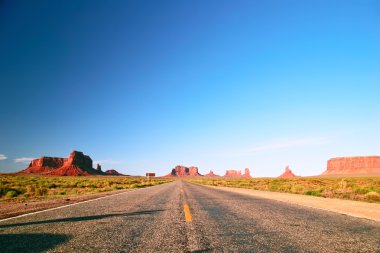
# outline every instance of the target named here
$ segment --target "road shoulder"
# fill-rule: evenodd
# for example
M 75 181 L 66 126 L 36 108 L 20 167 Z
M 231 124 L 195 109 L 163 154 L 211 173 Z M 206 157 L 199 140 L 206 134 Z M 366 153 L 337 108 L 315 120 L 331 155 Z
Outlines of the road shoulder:
M 17 216 L 49 209 L 58 207 L 65 206 L 90 200 L 96 199 L 107 196 L 111 196 L 117 194 L 129 191 L 131 190 L 116 190 L 114 191 L 105 192 L 99 193 L 90 194 L 75 196 L 67 196 L 63 198 L 52 199 L 36 201 L 24 202 L 25 203 L 19 202 L 4 202 L 0 203 L 0 219 L 4 219 Z
M 380 204 L 338 199 L 333 199 L 318 197 L 286 193 L 282 193 L 265 191 L 261 191 L 250 189 L 228 187 L 212 186 L 204 185 L 204 186 L 216 189 L 243 194 L 251 196 L 269 199 L 297 205 L 309 207 L 323 210 L 330 211 L 355 217 L 369 219 L 369 220 L 380 221 Z

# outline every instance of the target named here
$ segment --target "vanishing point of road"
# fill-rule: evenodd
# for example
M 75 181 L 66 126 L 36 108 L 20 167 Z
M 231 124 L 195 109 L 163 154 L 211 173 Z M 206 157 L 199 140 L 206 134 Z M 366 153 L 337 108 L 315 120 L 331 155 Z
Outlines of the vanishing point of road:
M 378 222 L 286 203 L 216 189 L 179 180 L 174 182 L 119 194 L 91 201 L 11 219 L 0 221 L 0 252 L 380 252 L 380 223 Z

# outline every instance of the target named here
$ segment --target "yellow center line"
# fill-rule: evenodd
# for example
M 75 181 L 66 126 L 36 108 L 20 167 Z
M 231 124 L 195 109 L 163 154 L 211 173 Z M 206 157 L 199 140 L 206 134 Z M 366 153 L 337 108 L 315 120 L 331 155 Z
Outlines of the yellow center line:
M 184 193 L 184 189 L 181 187 L 180 191 L 183 193 Z
M 190 211 L 189 206 L 188 204 L 184 204 L 184 210 L 185 218 L 186 222 L 190 222 L 192 221 L 192 217 Z

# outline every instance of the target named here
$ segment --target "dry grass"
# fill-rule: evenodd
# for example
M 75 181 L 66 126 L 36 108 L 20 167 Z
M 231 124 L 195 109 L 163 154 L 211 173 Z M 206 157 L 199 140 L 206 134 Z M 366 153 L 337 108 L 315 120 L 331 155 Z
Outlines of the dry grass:
M 153 178 L 148 181 L 145 177 L 101 176 L 85 177 L 62 177 L 32 176 L 4 175 L 0 177 L 0 202 L 19 201 L 28 201 L 50 199 L 72 196 L 85 195 L 95 193 L 126 189 L 139 188 L 170 182 L 171 179 Z
M 188 181 L 207 185 L 231 187 L 254 189 L 258 190 L 280 192 L 299 194 L 330 198 L 337 198 L 380 203 L 380 177 L 347 178 L 334 178 L 312 177 L 307 177 L 303 178 L 291 178 L 287 179 L 273 178 L 238 179 L 214 178 L 216 179 L 192 179 Z

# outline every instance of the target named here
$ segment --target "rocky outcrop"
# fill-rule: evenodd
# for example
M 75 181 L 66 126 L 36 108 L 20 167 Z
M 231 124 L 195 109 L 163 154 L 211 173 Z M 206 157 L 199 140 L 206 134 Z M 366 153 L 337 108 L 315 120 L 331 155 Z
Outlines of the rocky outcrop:
M 23 174 L 31 174 L 29 173 L 46 175 L 65 176 L 77 176 L 98 175 L 102 175 L 106 174 L 101 170 L 101 168 L 99 164 L 95 170 L 93 167 L 93 161 L 89 156 L 85 155 L 81 152 L 77 151 L 73 151 L 68 158 L 47 157 L 43 157 L 33 160 L 25 170 L 18 173 Z
M 241 171 L 233 170 L 226 170 L 226 172 L 224 176 L 225 177 L 229 177 L 233 178 L 242 177 Z
M 292 170 L 288 167 L 290 166 L 286 166 L 284 173 L 283 173 L 278 177 L 281 178 L 292 178 L 297 176 L 291 171 Z
M 172 169 L 172 170 L 170 174 L 166 175 L 166 177 L 192 177 L 203 176 L 198 172 L 198 168 L 193 166 L 189 167 L 179 165 Z
M 380 174 L 380 156 L 358 156 L 356 157 L 342 157 L 329 159 L 327 163 L 327 170 L 321 175 L 371 175 L 376 174 L 376 175 Z
M 117 171 L 112 169 L 113 170 L 106 170 L 104 173 L 107 175 L 122 176 L 124 175 L 122 174 Z
M 250 172 L 248 168 L 246 168 L 244 174 L 241 173 L 241 170 L 237 171 L 239 170 L 226 170 L 226 175 L 225 173 L 224 177 L 233 178 L 251 178 Z
M 36 174 L 47 174 L 58 168 L 62 167 L 67 160 L 66 158 L 50 157 L 40 157 L 42 158 L 35 159 L 31 161 L 28 167 L 24 170 L 19 173 L 26 174 L 31 174 L 29 173 Z
M 214 174 L 214 173 L 211 169 L 210 172 L 204 175 L 206 177 L 221 177 L 218 175 Z
M 245 173 L 243 175 L 244 178 L 251 178 L 250 172 L 249 168 L 245 168 Z

